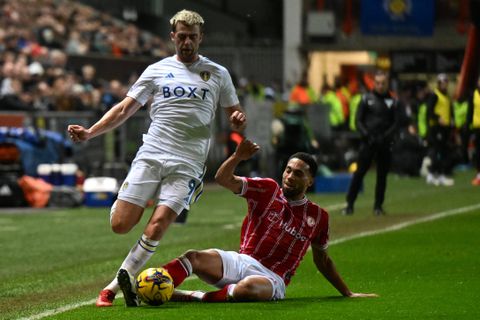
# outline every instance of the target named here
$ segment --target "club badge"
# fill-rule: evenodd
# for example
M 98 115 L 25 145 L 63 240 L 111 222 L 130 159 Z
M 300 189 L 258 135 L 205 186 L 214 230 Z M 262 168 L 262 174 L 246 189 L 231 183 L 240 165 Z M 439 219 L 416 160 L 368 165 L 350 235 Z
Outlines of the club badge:
M 212 74 L 208 71 L 203 71 L 201 72 L 200 73 L 200 77 L 203 79 L 201 80 L 208 81 L 210 79 L 211 75 Z
M 307 219 L 307 224 L 309 227 L 313 227 L 315 224 L 315 219 L 313 217 L 309 216 Z
M 120 189 L 121 191 L 125 191 L 128 187 L 129 184 L 126 180 L 122 185 Z

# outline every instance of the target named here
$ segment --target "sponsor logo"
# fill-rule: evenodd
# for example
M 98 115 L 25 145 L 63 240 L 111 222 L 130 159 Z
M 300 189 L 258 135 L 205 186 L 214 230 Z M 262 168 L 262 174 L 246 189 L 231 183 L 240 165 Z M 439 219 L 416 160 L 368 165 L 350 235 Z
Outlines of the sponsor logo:
M 287 233 L 291 235 L 296 239 L 297 239 L 301 241 L 306 241 L 309 239 L 294 228 L 296 227 L 289 226 L 286 222 L 281 221 L 280 224 L 280 228 L 287 232 Z
M 175 78 L 173 74 L 174 73 L 170 73 L 166 75 L 165 78 Z
M 172 88 L 170 87 L 164 86 L 166 87 L 162 87 L 162 90 L 164 98 L 168 98 L 173 96 L 179 98 L 184 97 L 191 98 L 195 98 L 205 100 L 206 97 L 210 90 L 205 88 L 191 87 L 187 87 L 177 86 Z

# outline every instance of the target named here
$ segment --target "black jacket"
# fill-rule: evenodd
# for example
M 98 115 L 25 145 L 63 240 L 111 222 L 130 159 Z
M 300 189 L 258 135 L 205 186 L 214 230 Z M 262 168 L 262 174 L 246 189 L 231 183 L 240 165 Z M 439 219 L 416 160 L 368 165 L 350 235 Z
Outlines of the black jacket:
M 392 139 L 399 126 L 399 110 L 398 101 L 395 99 L 388 93 L 381 95 L 374 91 L 363 95 L 356 114 L 356 126 L 363 138 L 371 140 L 372 139 L 385 141 Z

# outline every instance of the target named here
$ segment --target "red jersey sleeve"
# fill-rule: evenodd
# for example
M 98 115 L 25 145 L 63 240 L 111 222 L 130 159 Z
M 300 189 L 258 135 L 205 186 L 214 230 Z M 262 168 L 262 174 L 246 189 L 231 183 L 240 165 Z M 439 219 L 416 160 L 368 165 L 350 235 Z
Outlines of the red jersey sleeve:
M 242 191 L 238 195 L 247 199 L 261 200 L 271 198 L 274 192 L 278 191 L 280 187 L 276 181 L 270 178 L 252 178 L 242 177 L 243 183 Z
M 320 222 L 318 226 L 318 232 L 316 236 L 312 241 L 312 245 L 325 250 L 328 246 L 329 234 L 329 215 L 324 209 L 320 208 L 318 209 L 321 210 L 321 215 Z

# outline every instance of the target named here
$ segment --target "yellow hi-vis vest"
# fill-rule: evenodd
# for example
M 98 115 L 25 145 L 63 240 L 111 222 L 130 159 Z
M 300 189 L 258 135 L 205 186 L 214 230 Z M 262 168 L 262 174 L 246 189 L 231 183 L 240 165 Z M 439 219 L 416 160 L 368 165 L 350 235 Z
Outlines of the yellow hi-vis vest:
M 349 127 L 351 131 L 356 131 L 356 113 L 362 97 L 362 94 L 358 93 L 351 97 L 349 105 L 350 109 L 349 122 Z
M 417 123 L 418 129 L 418 133 L 421 138 L 425 138 L 427 135 L 427 107 L 426 103 L 422 103 L 419 107 L 418 110 Z
M 344 123 L 345 121 L 343 114 L 341 101 L 340 101 L 335 93 L 336 92 L 329 90 L 322 98 L 322 102 L 330 107 L 329 116 L 329 121 L 331 126 L 338 126 Z
M 456 101 L 455 100 L 453 104 L 454 106 L 454 118 L 455 128 L 459 128 L 463 127 L 466 122 L 467 118 L 468 106 L 468 100 L 462 102 Z
M 473 119 L 472 124 L 473 128 L 480 129 L 480 93 L 478 89 L 476 91 L 475 89 L 473 100 Z
M 434 108 L 434 112 L 445 125 L 450 125 L 451 119 L 451 112 L 450 99 L 445 95 L 437 89 L 433 90 L 437 96 L 438 99 L 436 104 Z

